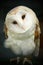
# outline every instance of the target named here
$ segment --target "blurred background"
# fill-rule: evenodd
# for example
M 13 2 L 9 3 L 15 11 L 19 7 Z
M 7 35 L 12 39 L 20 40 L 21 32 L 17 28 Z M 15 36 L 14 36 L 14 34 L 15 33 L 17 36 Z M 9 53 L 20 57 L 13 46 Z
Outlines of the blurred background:
M 10 10 L 15 7 L 21 5 L 27 6 L 28 7 L 34 10 L 38 18 L 40 23 L 41 31 L 40 44 L 40 50 L 39 55 L 37 59 L 34 59 L 34 63 L 37 65 L 39 64 L 40 65 L 43 63 L 42 59 L 43 61 L 43 1 L 41 0 L 1 0 L 0 3 L 0 62 L 3 62 L 1 61 L 7 62 L 12 58 L 16 57 L 11 50 L 4 48 L 3 44 L 5 39 L 5 34 L 4 36 L 3 29 L 6 15 L 9 11 Z

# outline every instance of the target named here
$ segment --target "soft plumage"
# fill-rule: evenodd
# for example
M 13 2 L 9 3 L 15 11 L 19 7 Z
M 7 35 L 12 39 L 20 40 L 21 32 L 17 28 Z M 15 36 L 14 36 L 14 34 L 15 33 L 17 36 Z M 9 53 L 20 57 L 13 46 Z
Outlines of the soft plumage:
M 5 29 L 4 27 L 5 34 L 8 38 L 5 40 L 4 45 L 6 48 L 10 48 L 16 55 L 21 55 L 25 56 L 29 55 L 29 56 L 33 54 L 34 56 L 38 56 L 40 43 L 40 30 L 39 21 L 34 11 L 31 9 L 25 6 L 19 6 L 17 7 L 16 7 L 10 11 L 8 13 L 5 19 Z

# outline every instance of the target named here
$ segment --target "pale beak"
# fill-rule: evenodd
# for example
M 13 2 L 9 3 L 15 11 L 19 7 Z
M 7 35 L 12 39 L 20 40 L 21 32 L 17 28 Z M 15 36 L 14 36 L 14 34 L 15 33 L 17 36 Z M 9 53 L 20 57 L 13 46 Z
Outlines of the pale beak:
M 27 28 L 24 26 L 22 26 L 22 29 L 25 30 Z

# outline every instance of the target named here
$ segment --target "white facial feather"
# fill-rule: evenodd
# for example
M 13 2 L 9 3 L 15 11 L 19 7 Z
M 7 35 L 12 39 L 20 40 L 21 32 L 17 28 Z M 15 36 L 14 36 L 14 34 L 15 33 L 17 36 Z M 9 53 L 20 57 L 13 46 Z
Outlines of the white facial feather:
M 5 20 L 5 24 L 7 28 L 7 31 L 8 39 L 6 39 L 5 43 L 5 47 L 9 48 L 13 49 L 12 50 L 15 54 L 19 54 L 28 55 L 29 53 L 29 55 L 33 53 L 33 52 L 38 50 L 39 49 L 39 45 L 37 45 L 38 49 L 36 50 L 35 51 L 36 45 L 35 41 L 34 43 L 35 35 L 34 36 L 36 28 L 36 23 L 38 26 L 39 27 L 39 22 L 37 17 L 33 10 L 27 7 L 23 6 L 19 6 L 17 7 L 16 7 L 10 11 L 8 13 Z M 39 40 L 38 42 L 39 37 L 37 40 L 37 44 L 39 44 Z M 34 53 L 36 54 L 39 52 Z M 40 31 L 38 32 L 40 33 Z M 39 28 L 39 29 L 40 29 L 41 28 Z M 39 35 L 40 35 L 41 34 L 39 34 Z

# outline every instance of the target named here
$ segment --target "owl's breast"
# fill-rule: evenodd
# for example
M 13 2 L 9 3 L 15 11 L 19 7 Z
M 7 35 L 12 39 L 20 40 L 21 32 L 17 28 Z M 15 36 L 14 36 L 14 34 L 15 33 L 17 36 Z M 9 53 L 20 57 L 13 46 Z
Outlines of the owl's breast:
M 18 41 L 17 45 L 20 47 L 22 55 L 23 54 L 24 55 L 28 55 L 32 54 L 35 49 L 35 43 L 33 37 L 31 38 L 26 40 Z
M 35 49 L 35 45 L 33 41 L 30 42 L 30 41 L 27 42 L 25 42 L 27 43 L 22 46 L 23 53 L 24 55 L 28 55 L 32 54 Z

